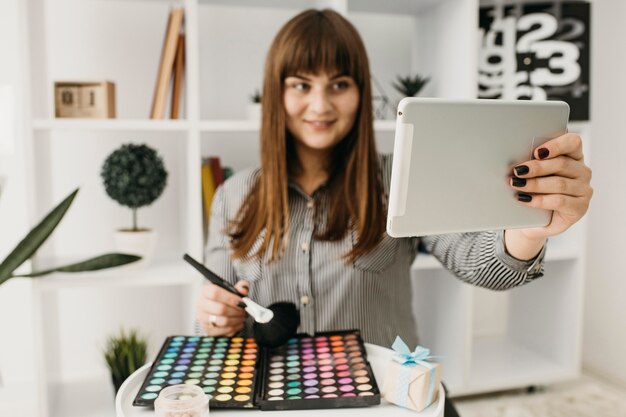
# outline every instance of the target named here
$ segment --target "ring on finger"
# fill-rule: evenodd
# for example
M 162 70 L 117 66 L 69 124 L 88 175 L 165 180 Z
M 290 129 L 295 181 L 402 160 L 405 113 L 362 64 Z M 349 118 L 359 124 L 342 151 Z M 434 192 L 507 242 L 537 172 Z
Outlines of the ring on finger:
M 209 315 L 209 323 L 211 327 L 220 327 L 217 324 L 217 316 L 215 315 Z

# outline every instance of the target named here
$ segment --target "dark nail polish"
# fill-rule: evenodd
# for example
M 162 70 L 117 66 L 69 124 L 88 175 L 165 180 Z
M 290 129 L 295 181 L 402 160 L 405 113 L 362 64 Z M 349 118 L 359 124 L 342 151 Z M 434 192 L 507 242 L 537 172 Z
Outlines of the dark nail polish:
M 512 179 L 512 185 L 516 187 L 522 187 L 526 186 L 527 181 L 525 180 L 527 179 L 514 177 Z
M 529 202 L 532 200 L 532 196 L 527 194 L 519 193 L 518 196 L 518 200 L 522 202 Z
M 240 301 L 240 303 L 239 301 L 237 305 L 239 305 L 237 306 L 243 309 L 245 309 L 246 305 L 246 304 Z
M 541 148 L 539 149 L 538 150 L 538 155 L 539 159 L 544 159 L 548 157 L 549 155 L 549 150 L 546 148 Z
M 515 171 L 516 175 L 524 175 L 529 173 L 529 169 L 528 166 L 524 165 L 520 165 L 520 166 L 515 167 Z
M 242 285 L 242 287 L 245 291 L 249 291 L 249 287 L 246 285 Z

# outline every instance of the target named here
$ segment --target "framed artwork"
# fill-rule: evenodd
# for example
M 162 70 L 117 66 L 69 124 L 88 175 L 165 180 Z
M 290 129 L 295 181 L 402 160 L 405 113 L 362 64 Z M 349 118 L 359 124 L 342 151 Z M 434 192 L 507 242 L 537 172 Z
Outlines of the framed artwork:
M 570 120 L 589 120 L 590 40 L 590 4 L 585 1 L 571 1 L 555 0 L 551 1 L 525 0 L 518 1 L 482 0 L 480 4 L 479 19 L 480 47 L 479 55 L 478 96 L 484 98 L 547 100 L 562 100 L 570 104 Z

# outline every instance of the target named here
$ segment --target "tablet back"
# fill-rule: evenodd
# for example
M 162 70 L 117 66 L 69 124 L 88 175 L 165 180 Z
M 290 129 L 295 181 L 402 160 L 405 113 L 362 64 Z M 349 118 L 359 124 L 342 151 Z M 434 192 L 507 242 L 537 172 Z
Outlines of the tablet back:
M 528 207 L 517 201 L 516 191 L 508 185 L 513 166 L 532 158 L 532 150 L 548 140 L 566 133 L 570 106 L 563 102 L 549 101 L 457 100 L 414 98 L 404 98 L 398 106 L 387 227 L 388 235 L 395 237 L 420 236 L 436 234 L 544 226 L 550 222 L 552 212 Z

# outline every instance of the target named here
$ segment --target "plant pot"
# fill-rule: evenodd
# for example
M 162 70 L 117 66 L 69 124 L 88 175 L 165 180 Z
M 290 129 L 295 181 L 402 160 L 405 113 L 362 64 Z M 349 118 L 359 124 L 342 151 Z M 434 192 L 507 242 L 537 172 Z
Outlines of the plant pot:
M 249 103 L 247 109 L 247 116 L 249 120 L 256 121 L 261 121 L 261 104 L 259 103 Z
M 156 231 L 149 229 L 139 229 L 135 230 L 129 229 L 118 229 L 115 233 L 114 238 L 116 251 L 122 253 L 138 255 L 143 259 L 130 265 L 133 266 L 145 266 L 149 264 L 152 258 L 156 244 L 157 236 Z
M 115 394 L 116 396 L 118 392 L 122 385 L 126 379 L 127 378 L 122 378 L 118 380 L 117 378 L 113 377 L 111 377 L 112 382 L 114 387 Z

